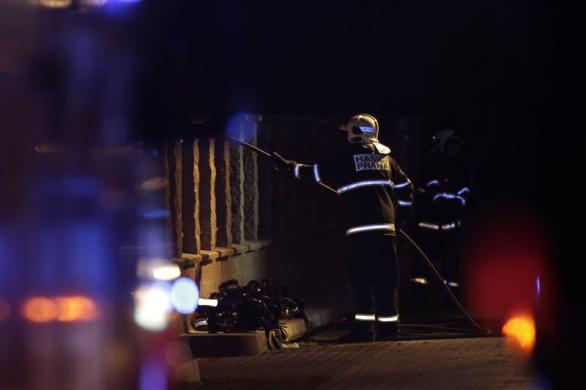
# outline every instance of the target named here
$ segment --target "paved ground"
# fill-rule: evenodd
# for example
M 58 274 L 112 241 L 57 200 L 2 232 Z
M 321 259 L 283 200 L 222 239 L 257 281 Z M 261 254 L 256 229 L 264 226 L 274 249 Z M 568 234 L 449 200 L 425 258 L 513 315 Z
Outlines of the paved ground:
M 532 382 L 532 375 L 528 367 L 523 365 L 506 346 L 502 338 L 469 338 L 461 339 L 386 342 L 363 344 L 303 344 L 300 349 L 270 352 L 258 356 L 206 359 L 198 360 L 203 381 L 199 389 L 390 389 L 528 389 Z

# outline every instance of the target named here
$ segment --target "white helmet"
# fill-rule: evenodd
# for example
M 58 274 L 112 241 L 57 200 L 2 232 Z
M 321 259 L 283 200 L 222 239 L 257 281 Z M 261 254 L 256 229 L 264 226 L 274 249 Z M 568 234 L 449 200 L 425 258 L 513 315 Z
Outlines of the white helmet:
M 378 142 L 379 125 L 377 119 L 373 116 L 369 114 L 359 114 L 354 116 L 345 124 L 341 125 L 338 129 L 346 132 L 349 143 L 373 144 L 379 153 L 384 154 L 390 154 L 390 148 Z

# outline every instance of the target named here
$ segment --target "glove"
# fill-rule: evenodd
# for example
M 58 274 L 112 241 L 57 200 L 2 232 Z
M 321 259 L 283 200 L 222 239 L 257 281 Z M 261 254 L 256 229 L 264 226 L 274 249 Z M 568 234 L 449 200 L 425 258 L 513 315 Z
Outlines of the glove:
M 277 170 L 288 170 L 295 164 L 293 161 L 287 160 L 279 154 L 276 152 L 272 152 L 271 158 L 273 162 L 273 167 Z

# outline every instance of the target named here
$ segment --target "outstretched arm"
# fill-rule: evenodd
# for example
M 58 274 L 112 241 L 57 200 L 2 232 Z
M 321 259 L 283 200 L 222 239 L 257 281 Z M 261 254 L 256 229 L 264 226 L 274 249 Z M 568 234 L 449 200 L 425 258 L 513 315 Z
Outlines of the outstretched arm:
M 304 164 L 291 160 L 287 160 L 279 154 L 274 151 L 271 156 L 272 157 L 275 168 L 289 173 L 298 179 L 302 179 L 320 182 L 319 172 L 317 164 L 312 165 Z
M 297 179 L 312 181 L 329 190 L 337 193 L 337 191 L 323 182 L 321 177 L 319 165 L 317 163 L 312 165 L 304 164 L 291 160 L 286 159 L 274 151 L 271 156 L 276 169 L 287 172 Z

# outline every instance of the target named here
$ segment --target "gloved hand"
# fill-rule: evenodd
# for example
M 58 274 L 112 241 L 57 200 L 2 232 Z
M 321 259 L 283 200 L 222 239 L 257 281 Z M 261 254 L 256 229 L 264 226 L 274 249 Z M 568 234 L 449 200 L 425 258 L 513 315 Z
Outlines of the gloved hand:
M 289 170 L 294 164 L 294 162 L 286 159 L 276 152 L 272 152 L 271 158 L 273 162 L 273 167 L 277 170 Z

